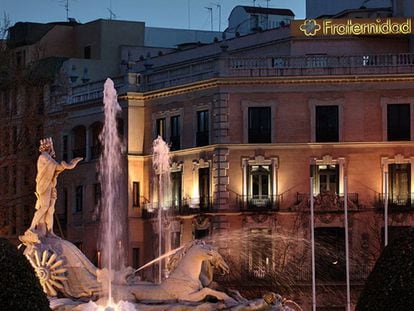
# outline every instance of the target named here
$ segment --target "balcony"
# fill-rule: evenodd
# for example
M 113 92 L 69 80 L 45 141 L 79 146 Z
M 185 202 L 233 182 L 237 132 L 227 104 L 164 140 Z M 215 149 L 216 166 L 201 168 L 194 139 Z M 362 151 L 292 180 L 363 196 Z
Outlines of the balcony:
M 163 212 L 169 216 L 181 216 L 202 214 L 207 213 L 211 213 L 217 211 L 213 206 L 212 201 L 212 197 L 205 197 L 201 198 L 187 198 L 180 200 L 175 200 L 166 205 L 170 207 Z M 153 218 L 157 216 L 158 202 L 146 203 L 143 212 L 143 217 L 148 219 Z
M 145 78 L 140 91 L 148 91 L 187 84 L 219 77 L 284 77 L 337 75 L 368 76 L 374 74 L 391 74 L 412 73 L 414 65 L 414 54 L 408 53 L 398 54 L 374 54 L 341 56 L 323 55 L 292 57 L 288 56 L 272 57 L 229 57 L 225 58 L 215 55 L 198 62 L 193 60 L 176 66 L 155 67 L 149 72 L 140 72 Z
M 319 212 L 325 211 L 330 212 L 344 211 L 344 194 L 337 194 L 333 192 L 326 191 L 319 194 L 313 197 L 314 201 L 314 211 Z M 305 206 L 303 207 L 310 208 L 309 200 L 310 196 L 309 193 L 297 193 L 296 203 L 296 207 Z M 359 210 L 358 193 L 348 193 L 348 210 Z
M 356 264 L 350 263 L 350 280 L 353 285 L 363 285 L 371 272 L 373 268 L 373 264 Z M 291 274 L 295 276 L 295 282 L 301 284 L 307 284 L 311 283 L 312 279 L 312 272 L 311 267 L 303 267 Z M 338 278 L 317 277 L 317 282 L 324 285 L 333 284 L 345 285 L 345 267 L 343 267 L 342 273 L 338 273 Z
M 66 105 L 76 104 L 87 101 L 97 100 L 101 100 L 103 97 L 103 93 L 105 80 L 95 82 L 91 83 L 87 83 L 75 86 L 71 89 L 72 93 L 68 97 Z M 119 93 L 119 89 L 124 85 L 124 76 L 113 78 L 115 88 Z
M 279 210 L 279 204 L 281 200 L 281 195 L 252 195 L 254 196 L 246 195 L 237 195 L 237 204 L 239 207 L 240 211 L 275 211 Z
M 389 212 L 398 212 L 403 211 L 414 210 L 414 193 L 410 193 L 395 195 L 389 192 L 388 197 L 388 206 Z M 385 201 L 386 196 L 385 193 L 380 193 L 378 196 L 378 201 L 377 199 L 376 205 L 377 209 L 383 210 L 384 209 Z

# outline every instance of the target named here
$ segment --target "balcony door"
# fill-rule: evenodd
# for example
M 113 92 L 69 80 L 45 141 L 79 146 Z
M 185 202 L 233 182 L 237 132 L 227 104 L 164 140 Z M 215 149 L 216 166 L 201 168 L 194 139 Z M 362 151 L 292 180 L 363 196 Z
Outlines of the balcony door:
M 249 197 L 249 201 L 255 206 L 265 206 L 269 203 L 271 191 L 271 170 L 269 165 L 250 165 L 250 178 Z
M 200 207 L 202 209 L 207 209 L 209 204 L 210 190 L 210 182 L 209 167 L 205 167 L 207 168 L 200 168 L 199 171 L 199 187 Z
M 410 199 L 411 185 L 410 181 L 411 179 L 411 166 L 408 162 L 404 164 L 389 164 L 389 200 L 393 203 L 399 205 L 404 205 L 408 204 Z

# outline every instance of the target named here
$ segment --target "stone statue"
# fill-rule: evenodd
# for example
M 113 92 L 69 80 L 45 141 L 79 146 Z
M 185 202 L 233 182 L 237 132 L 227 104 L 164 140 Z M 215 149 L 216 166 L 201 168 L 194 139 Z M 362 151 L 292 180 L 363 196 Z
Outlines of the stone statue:
M 54 160 L 55 155 L 52 138 L 46 138 L 41 140 L 39 149 L 40 153 L 37 164 L 36 189 L 36 193 L 37 201 L 35 206 L 36 210 L 29 230 L 41 235 L 54 235 L 53 230 L 53 220 L 55 209 L 55 204 L 57 197 L 56 187 L 58 175 L 66 169 L 73 169 L 82 158 L 79 157 L 71 160 L 69 164 L 64 161 L 59 163 Z
M 57 176 L 66 169 L 73 169 L 83 158 L 74 158 L 69 164 L 64 161 L 59 163 L 54 159 L 55 155 L 52 138 L 41 139 L 39 149 L 40 154 L 37 163 L 36 190 L 35 194 L 37 198 L 36 205 L 36 211 L 33 217 L 32 223 L 24 236 L 20 236 L 20 240 L 23 242 L 26 240 L 37 240 L 39 236 L 54 235 L 53 230 L 53 218 L 55 211 L 55 204 L 57 196 L 56 190 Z

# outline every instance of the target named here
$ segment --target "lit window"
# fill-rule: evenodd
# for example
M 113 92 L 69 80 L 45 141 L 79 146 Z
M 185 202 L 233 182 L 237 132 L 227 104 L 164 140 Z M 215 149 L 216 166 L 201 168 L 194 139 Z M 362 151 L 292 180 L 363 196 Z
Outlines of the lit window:
M 165 118 L 161 118 L 156 120 L 156 134 L 157 138 L 159 135 L 165 142 L 166 140 L 166 122 Z
M 133 184 L 132 194 L 133 200 L 133 207 L 140 207 L 140 183 L 136 181 L 134 181 Z

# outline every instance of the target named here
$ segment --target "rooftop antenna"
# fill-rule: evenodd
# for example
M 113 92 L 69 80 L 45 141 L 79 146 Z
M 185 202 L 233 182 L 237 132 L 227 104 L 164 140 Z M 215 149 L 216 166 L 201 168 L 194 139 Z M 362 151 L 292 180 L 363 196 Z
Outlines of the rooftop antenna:
M 106 9 L 109 11 L 109 18 L 110 20 L 115 19 L 116 19 L 116 14 L 113 12 L 112 7 L 112 1 L 110 0 L 110 4 L 109 2 L 110 7 Z
M 218 3 L 214 3 L 218 9 L 219 13 L 219 28 L 218 30 L 220 33 L 221 29 L 221 5 Z
M 190 6 L 190 0 L 188 0 L 187 3 L 188 23 L 188 28 L 189 30 L 191 26 L 190 19 L 191 21 Z
M 65 8 L 66 14 L 66 20 L 69 21 L 69 0 L 59 0 L 59 1 L 63 6 Z
M 211 31 L 213 31 L 213 12 L 212 7 L 205 7 L 205 9 L 207 9 L 209 11 L 210 15 L 211 27 Z

